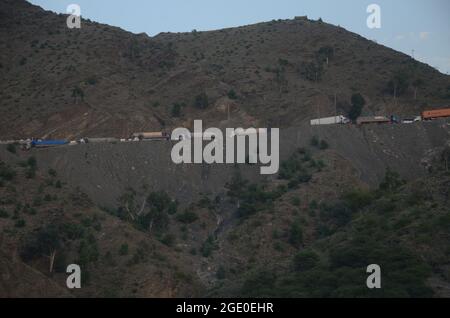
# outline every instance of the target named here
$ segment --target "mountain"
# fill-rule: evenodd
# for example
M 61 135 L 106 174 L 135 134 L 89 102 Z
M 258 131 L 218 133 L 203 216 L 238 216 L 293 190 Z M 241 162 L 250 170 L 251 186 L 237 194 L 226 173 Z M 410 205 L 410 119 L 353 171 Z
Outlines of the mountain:
M 1 31 L 1 120 L 0 136 L 4 138 L 100 136 L 127 137 L 135 131 L 168 129 L 179 126 L 190 126 L 195 118 L 217 125 L 233 124 L 288 127 L 319 115 L 330 115 L 349 112 L 351 96 L 356 93 L 362 94 L 366 101 L 364 114 L 401 115 L 414 115 L 426 108 L 441 107 L 450 101 L 450 78 L 434 69 L 403 54 L 363 38 L 340 27 L 302 17 L 292 20 L 281 20 L 215 31 L 182 33 L 162 33 L 154 37 L 126 32 L 118 28 L 83 20 L 81 29 L 69 29 L 66 25 L 66 16 L 45 11 L 24 1 L 5 0 L 0 5 Z M 336 111 L 334 104 L 335 93 L 337 98 Z

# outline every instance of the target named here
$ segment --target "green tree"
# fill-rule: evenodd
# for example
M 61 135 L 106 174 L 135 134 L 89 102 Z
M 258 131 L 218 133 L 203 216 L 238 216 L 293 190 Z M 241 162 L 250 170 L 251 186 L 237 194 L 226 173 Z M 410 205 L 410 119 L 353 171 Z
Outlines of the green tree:
M 319 257 L 315 252 L 307 250 L 306 250 L 296 254 L 293 261 L 294 265 L 294 268 L 298 271 L 306 271 L 316 267 L 319 261 Z
M 171 113 L 172 117 L 180 117 L 181 115 L 181 108 L 182 108 L 180 104 L 178 103 L 174 103 L 172 106 Z
M 405 182 L 400 176 L 397 172 L 393 171 L 389 168 L 387 168 L 385 176 L 383 180 L 380 184 L 378 189 L 384 192 L 394 192 L 400 188 L 401 186 L 405 184 Z
M 351 105 L 352 105 L 348 114 L 349 119 L 355 122 L 357 118 L 360 117 L 363 108 L 366 103 L 366 102 L 363 96 L 359 93 L 355 94 L 353 94 L 351 98 Z
M 194 102 L 194 106 L 200 109 L 206 109 L 209 105 L 209 99 L 206 93 L 202 93 L 198 95 L 195 98 Z

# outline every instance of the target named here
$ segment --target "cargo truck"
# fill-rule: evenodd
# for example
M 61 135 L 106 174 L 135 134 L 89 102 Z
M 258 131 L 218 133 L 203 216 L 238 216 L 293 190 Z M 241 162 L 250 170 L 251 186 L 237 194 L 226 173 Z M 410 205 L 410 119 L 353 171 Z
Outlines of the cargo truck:
M 342 115 L 337 116 L 329 117 L 314 119 L 310 121 L 311 126 L 322 125 L 341 124 L 346 124 L 350 123 L 350 120 L 344 116 Z
M 447 108 L 445 109 L 428 110 L 423 112 L 422 113 L 422 119 L 425 120 L 430 120 L 438 118 L 441 118 L 450 117 L 450 108 Z

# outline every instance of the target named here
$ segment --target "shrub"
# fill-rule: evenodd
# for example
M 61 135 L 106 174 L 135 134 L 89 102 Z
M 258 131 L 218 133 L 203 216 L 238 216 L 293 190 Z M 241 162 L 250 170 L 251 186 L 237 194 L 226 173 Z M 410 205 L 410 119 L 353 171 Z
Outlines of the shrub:
M 8 218 L 9 216 L 9 215 L 6 210 L 2 209 L 0 209 L 0 218 Z
M 354 212 L 359 210 L 369 205 L 373 202 L 374 198 L 374 196 L 372 192 L 364 190 L 354 190 L 345 194 L 344 193 L 343 199 L 350 208 Z
M 310 145 L 314 147 L 318 147 L 319 145 L 320 140 L 319 139 L 317 136 L 313 136 L 310 140 Z
M 405 181 L 402 179 L 398 173 L 393 171 L 389 168 L 387 168 L 384 179 L 383 180 L 380 184 L 379 186 L 379 190 L 383 192 L 394 192 L 400 188 L 401 186 L 405 184 Z
M 180 223 L 189 224 L 193 223 L 198 220 L 198 217 L 196 213 L 191 211 L 187 211 L 189 210 L 177 215 L 176 218 Z
M 56 177 L 57 173 L 54 169 L 50 168 L 48 171 L 48 174 L 53 177 Z
M 167 235 L 166 233 L 160 241 L 165 245 L 171 247 L 174 245 L 175 241 L 175 236 L 172 234 L 168 233 Z
M 295 247 L 300 247 L 303 241 L 303 233 L 300 225 L 299 222 L 295 221 L 291 226 L 289 232 L 289 243 Z
M 307 250 L 301 252 L 296 255 L 295 256 L 293 261 L 294 265 L 294 268 L 298 271 L 306 271 L 316 267 L 319 261 L 319 256 L 315 253 L 312 251 Z
M 125 243 L 121 245 L 119 249 L 119 255 L 123 256 L 128 255 L 129 251 L 129 248 L 127 243 Z
M 10 181 L 16 176 L 16 172 L 8 165 L 1 161 L 0 162 L 0 180 Z
M 319 148 L 322 150 L 328 149 L 329 148 L 329 144 L 324 140 L 321 140 L 320 143 Z
M 206 93 L 202 93 L 198 95 L 195 98 L 194 102 L 194 106 L 200 109 L 206 109 L 209 105 L 209 101 L 208 97 Z
M 232 89 L 228 92 L 227 96 L 231 99 L 233 100 L 237 99 L 237 95 L 235 91 Z
M 210 256 L 216 247 L 214 240 L 212 236 L 209 236 L 206 241 L 202 244 L 201 251 L 202 256 L 206 258 Z
M 172 117 L 180 117 L 181 115 L 181 104 L 177 103 L 174 103 L 172 107 L 171 112 Z
M 7 147 L 7 151 L 9 151 L 11 153 L 16 154 L 17 150 L 16 149 L 16 144 L 8 144 Z

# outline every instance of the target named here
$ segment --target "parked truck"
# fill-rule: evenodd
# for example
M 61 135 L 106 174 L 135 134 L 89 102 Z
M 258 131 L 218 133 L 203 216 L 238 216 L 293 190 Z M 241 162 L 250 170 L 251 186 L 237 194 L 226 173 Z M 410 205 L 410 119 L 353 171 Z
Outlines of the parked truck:
M 322 125 L 341 124 L 345 124 L 350 123 L 350 120 L 346 117 L 342 115 L 337 116 L 329 117 L 314 119 L 310 121 L 311 126 Z
M 357 119 L 357 123 L 358 125 L 371 124 L 378 123 L 376 124 L 390 123 L 391 121 L 390 119 L 385 116 L 362 116 L 364 117 L 360 117 Z
M 162 132 L 136 132 L 138 133 L 133 133 L 132 136 L 133 139 L 146 140 L 168 140 L 170 139 L 170 135 L 168 133 Z
M 422 113 L 422 119 L 425 120 L 430 120 L 438 118 L 441 118 L 450 117 L 450 108 L 447 108 L 445 109 L 428 110 L 423 112 Z
M 32 147 L 41 148 L 53 147 L 65 145 L 70 143 L 66 140 L 33 140 L 30 142 L 30 146 Z

